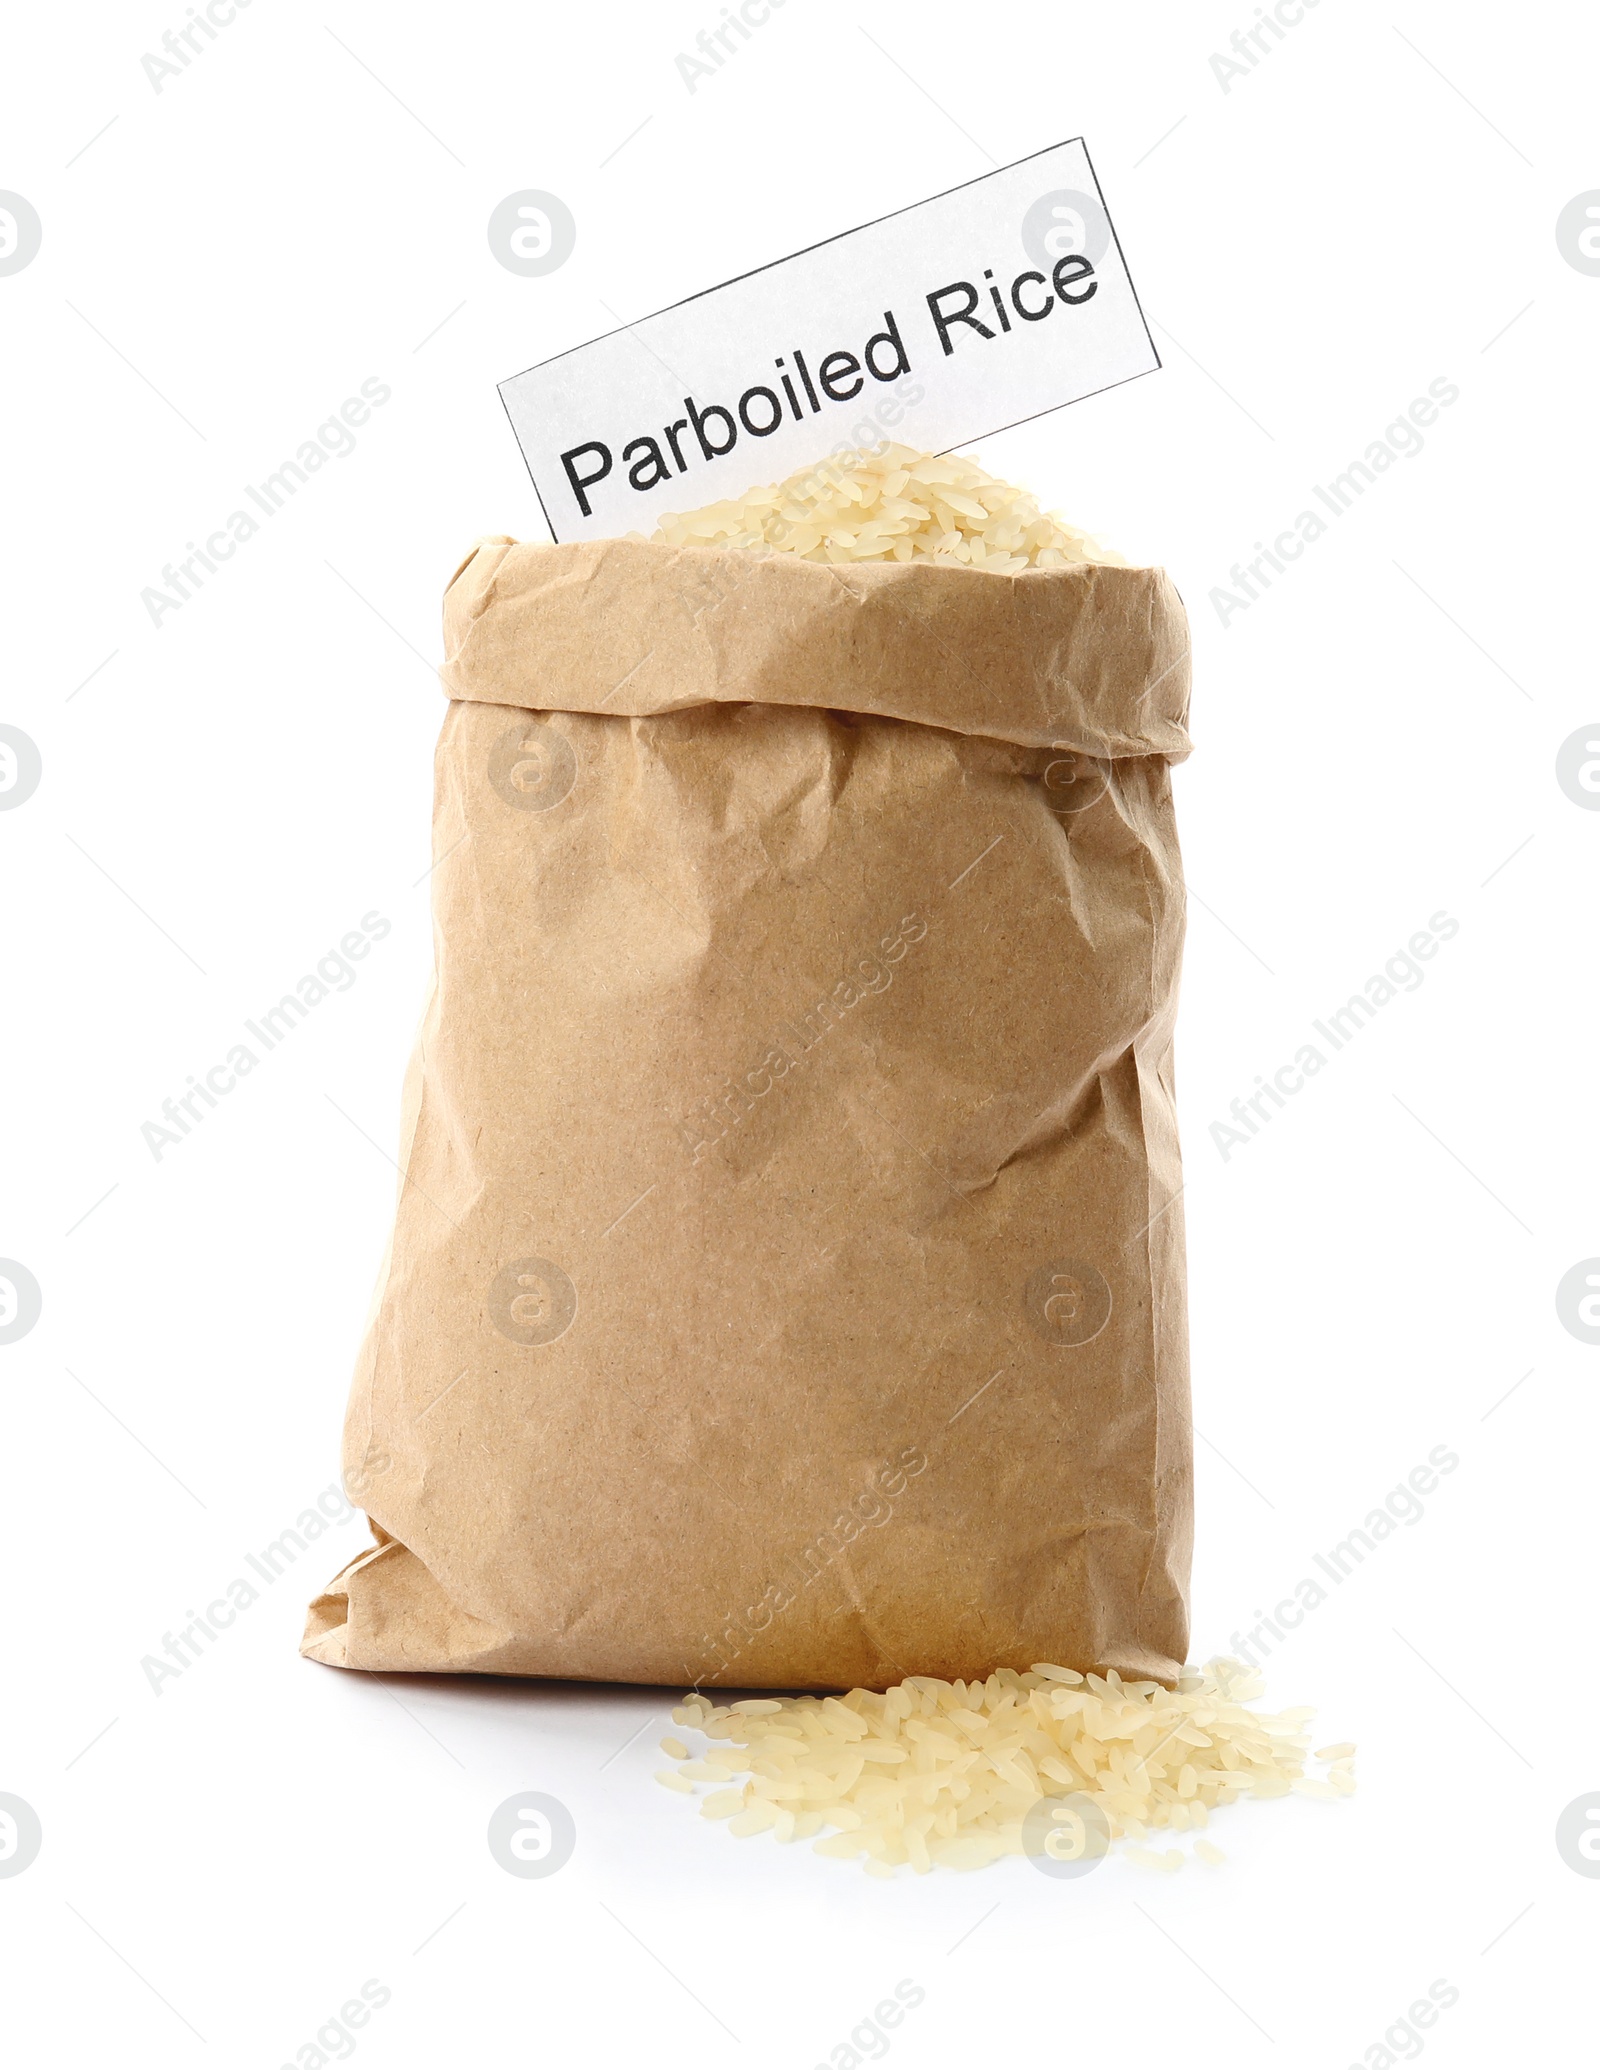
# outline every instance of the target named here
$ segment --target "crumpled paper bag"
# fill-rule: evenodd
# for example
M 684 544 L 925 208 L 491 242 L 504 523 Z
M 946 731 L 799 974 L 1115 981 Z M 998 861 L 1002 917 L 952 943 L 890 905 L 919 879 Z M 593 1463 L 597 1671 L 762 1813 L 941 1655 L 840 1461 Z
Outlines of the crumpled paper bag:
M 1171 1681 L 1185 1656 L 1191 1489 L 1181 1206 L 1171 1055 L 1184 908 L 1168 766 L 1187 752 L 1188 637 L 1182 606 L 1162 571 L 1085 565 L 1006 576 L 929 562 L 845 564 L 626 540 L 535 546 L 482 542 L 449 585 L 435 820 L 436 975 L 404 1098 L 396 1220 L 349 1406 L 344 1471 L 376 1538 L 312 1604 L 304 1652 L 335 1666 L 752 1687 L 882 1686 L 914 1673 L 966 1679 L 1042 1660 Z

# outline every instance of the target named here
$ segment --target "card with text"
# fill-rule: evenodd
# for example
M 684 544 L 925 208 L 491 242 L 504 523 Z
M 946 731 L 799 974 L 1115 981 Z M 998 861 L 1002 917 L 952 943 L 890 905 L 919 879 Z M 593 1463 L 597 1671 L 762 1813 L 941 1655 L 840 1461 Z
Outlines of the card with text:
M 846 449 L 893 441 L 939 453 L 1154 371 L 1160 364 L 1082 139 L 1064 143 L 713 288 L 546 361 L 504 382 L 499 389 L 554 538 L 568 540 L 653 530 L 661 515 L 739 496 Z

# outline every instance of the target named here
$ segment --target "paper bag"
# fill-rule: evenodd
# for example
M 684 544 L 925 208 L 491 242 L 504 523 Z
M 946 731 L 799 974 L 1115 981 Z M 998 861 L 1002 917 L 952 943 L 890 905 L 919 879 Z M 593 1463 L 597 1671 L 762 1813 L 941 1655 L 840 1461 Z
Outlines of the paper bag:
M 1171 1047 L 1184 910 L 1168 766 L 1187 752 L 1188 641 L 1182 606 L 1163 572 L 1089 565 L 1003 576 L 947 564 L 850 564 L 618 540 L 531 547 L 497 539 L 478 547 L 449 586 L 434 838 L 435 978 L 404 1099 L 396 1221 L 349 1407 L 344 1471 L 377 1539 L 313 1604 L 303 1650 L 336 1666 L 752 1687 L 882 1686 L 914 1673 L 966 1679 L 1040 1660 L 1170 1681 L 1185 1658 L 1191 1491 L 1181 1206 Z

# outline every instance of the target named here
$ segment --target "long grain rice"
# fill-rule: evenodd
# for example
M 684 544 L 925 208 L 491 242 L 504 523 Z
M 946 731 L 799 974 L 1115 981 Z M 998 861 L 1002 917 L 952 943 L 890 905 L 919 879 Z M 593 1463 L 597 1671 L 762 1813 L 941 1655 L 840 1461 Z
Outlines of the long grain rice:
M 1084 562 L 1126 566 L 1121 557 L 1053 513 L 1042 513 L 1034 497 L 988 474 L 977 462 L 959 454 L 927 455 L 892 442 L 879 449 L 855 450 L 773 484 L 685 515 L 663 515 L 653 540 L 676 546 L 724 546 L 781 551 L 824 562 L 935 560 L 1005 574 Z
M 1237 1660 L 1219 1659 L 1182 1675 L 1175 1689 L 1041 1663 L 1024 1673 L 1001 1668 L 980 1684 L 915 1677 L 881 1694 L 858 1688 L 843 1697 L 792 1696 L 719 1705 L 692 1691 L 672 1713 L 673 1721 L 710 1741 L 703 1758 L 685 1762 L 668 1786 L 691 1791 L 696 1780 L 734 1781 L 700 1798 L 700 1812 L 744 1838 L 769 1830 L 781 1841 L 810 1839 L 817 1854 L 861 1861 L 870 1874 L 978 1867 L 1024 1851 L 1024 1819 L 1040 1798 L 1090 1798 L 1134 1860 L 1170 1874 L 1186 1864 L 1185 1850 L 1145 1845 L 1158 1833 L 1199 1833 L 1214 1811 L 1248 1796 L 1340 1797 L 1355 1790 L 1349 1742 L 1323 1750 L 1340 1757 L 1325 1778 L 1307 1775 L 1309 1709 L 1267 1714 L 1246 1707 L 1261 1691 L 1260 1676 Z M 1211 1867 L 1224 1859 L 1210 1840 L 1195 1838 L 1191 1852 Z

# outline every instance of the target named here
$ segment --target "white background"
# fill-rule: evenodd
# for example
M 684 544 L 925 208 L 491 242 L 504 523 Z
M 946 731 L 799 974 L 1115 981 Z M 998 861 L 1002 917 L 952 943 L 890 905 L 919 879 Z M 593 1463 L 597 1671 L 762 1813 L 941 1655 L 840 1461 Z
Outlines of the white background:
M 44 782 L 1 826 L 10 998 L 1 1250 L 38 1276 L 43 1320 L 0 1354 L 5 1689 L 0 1785 L 38 1810 L 44 1849 L 0 1890 L 7 2044 L 17 2063 L 315 2065 L 314 2034 L 371 1977 L 393 1995 L 356 2039 L 363 2062 L 836 2062 L 853 2027 L 905 1977 L 927 1992 L 891 2049 L 908 2066 L 1157 2046 L 1198 2064 L 1359 2064 L 1435 1978 L 1460 1991 L 1425 2043 L 1439 2064 L 1486 2065 L 1589 2046 L 1579 1974 L 1600 1894 L 1556 1852 L 1557 1815 L 1599 1784 L 1591 1528 L 1600 1354 L 1561 1327 L 1555 1285 L 1600 1244 L 1593 1185 L 1593 896 L 1599 822 L 1556 784 L 1559 745 L 1596 719 L 1593 375 L 1600 283 L 1562 259 L 1555 218 L 1600 179 L 1592 116 L 1600 27 L 1581 10 L 1323 1 L 1225 92 L 1210 63 L 1254 6 L 884 7 L 792 0 L 691 95 L 673 62 L 720 8 L 254 4 L 157 95 L 139 64 L 183 8 L 22 9 L 8 25 L 0 180 L 39 210 L 43 249 L 0 286 L 5 345 L 4 719 L 38 742 Z M 876 1884 L 848 1865 L 729 1836 L 650 1781 L 665 1706 L 655 1691 L 347 1677 L 296 1656 L 304 1600 L 361 1542 L 359 1522 L 332 1532 L 159 1697 L 139 1664 L 334 1481 L 344 1389 L 391 1213 L 398 1089 L 431 954 L 426 885 L 439 591 L 474 535 L 540 527 L 494 384 L 534 360 L 819 238 L 1079 132 L 1087 138 L 1166 369 L 984 445 L 986 463 L 1177 579 L 1194 618 L 1196 755 L 1176 779 L 1193 903 L 1180 1038 L 1199 1450 L 1194 1656 L 1222 1651 L 1440 1444 L 1460 1467 L 1274 1655 L 1270 1698 L 1319 1706 L 1318 1740 L 1357 1739 L 1363 1788 L 1351 1803 L 1247 1804 L 1216 1822 L 1227 1866 L 1164 1878 L 1118 1862 L 1064 1885 L 1023 1864 Z M 140 1128 L 369 910 L 393 929 L 339 992 L 158 1163 Z M 374 375 L 393 395 L 336 460 L 158 630 L 139 594 Z M 1209 1127 L 1440 909 L 1460 933 L 1329 1067 L 1226 1162 Z M 1207 597 L 1441 376 L 1460 399 L 1286 574 L 1224 628 Z M 484 238 L 494 204 L 526 186 L 558 192 L 579 224 L 575 255 L 541 280 L 504 271 Z M 572 1808 L 578 1850 L 550 1880 L 507 1877 L 483 1839 L 494 1806 L 534 1788 Z

